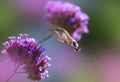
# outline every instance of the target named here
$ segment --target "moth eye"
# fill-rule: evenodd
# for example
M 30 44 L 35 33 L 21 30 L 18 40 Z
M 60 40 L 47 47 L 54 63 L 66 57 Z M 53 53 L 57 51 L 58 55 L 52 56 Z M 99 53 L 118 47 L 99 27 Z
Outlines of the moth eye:
M 76 46 L 76 42 L 73 41 L 72 44 L 74 46 Z

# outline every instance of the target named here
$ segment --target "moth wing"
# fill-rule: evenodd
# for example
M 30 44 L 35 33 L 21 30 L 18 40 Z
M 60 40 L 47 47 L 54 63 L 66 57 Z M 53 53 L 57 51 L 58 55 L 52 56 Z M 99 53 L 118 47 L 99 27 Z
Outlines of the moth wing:
M 64 43 L 64 39 L 62 37 L 62 33 L 59 33 L 61 32 L 55 29 L 54 30 L 53 28 L 52 33 L 57 36 L 58 41 Z

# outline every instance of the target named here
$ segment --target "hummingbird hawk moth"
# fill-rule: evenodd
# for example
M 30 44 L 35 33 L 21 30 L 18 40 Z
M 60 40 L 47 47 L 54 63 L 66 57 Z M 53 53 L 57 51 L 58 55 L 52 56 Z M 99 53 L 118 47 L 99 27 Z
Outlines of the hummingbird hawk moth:
M 80 49 L 79 45 L 75 39 L 71 36 L 70 35 L 65 29 L 57 27 L 56 27 L 50 31 L 52 32 L 52 33 L 57 36 L 58 41 L 64 43 L 65 43 L 72 46 L 73 48 L 74 46 L 75 51 L 80 51 Z

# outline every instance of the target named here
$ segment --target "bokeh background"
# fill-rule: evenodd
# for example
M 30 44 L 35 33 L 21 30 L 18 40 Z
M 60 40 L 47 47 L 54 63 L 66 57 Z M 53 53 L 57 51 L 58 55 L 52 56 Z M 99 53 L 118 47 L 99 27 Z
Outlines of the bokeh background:
M 120 1 L 118 0 L 65 0 L 73 3 L 80 6 L 82 9 L 84 11 L 89 15 L 90 19 L 88 27 L 89 27 L 90 33 L 86 35 L 83 35 L 83 37 L 79 43 L 81 48 L 82 48 L 81 52 L 78 53 L 74 52 L 73 48 L 65 44 L 61 43 L 60 44 L 54 36 L 42 45 L 46 48 L 46 52 L 43 54 L 46 54 L 52 58 L 52 61 L 50 61 L 52 67 L 49 68 L 49 71 L 50 77 L 44 80 L 41 80 L 41 82 L 120 82 L 120 29 Z M 8 39 L 7 37 L 11 36 L 15 36 L 21 33 L 27 33 L 32 37 L 36 38 L 38 41 L 42 39 L 49 34 L 48 30 L 52 27 L 44 18 L 44 6 L 47 0 L 0 0 L 0 51 L 2 51 L 3 47 L 2 43 Z M 1 54 L 0 55 L 0 82 L 5 82 L 6 78 L 7 79 L 14 69 L 14 63 L 9 60 L 9 58 Z M 9 81 L 12 82 L 31 82 L 31 80 L 27 79 L 27 75 L 25 74 L 17 74 Z M 22 70 L 22 68 L 19 69 Z

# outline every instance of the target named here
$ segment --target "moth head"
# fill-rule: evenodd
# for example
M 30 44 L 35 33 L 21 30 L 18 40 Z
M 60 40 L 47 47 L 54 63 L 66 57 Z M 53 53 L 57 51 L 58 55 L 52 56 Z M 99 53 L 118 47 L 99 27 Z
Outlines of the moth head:
M 79 52 L 80 50 L 79 44 L 74 40 L 71 42 L 71 46 L 73 46 L 75 50 L 75 51 Z

